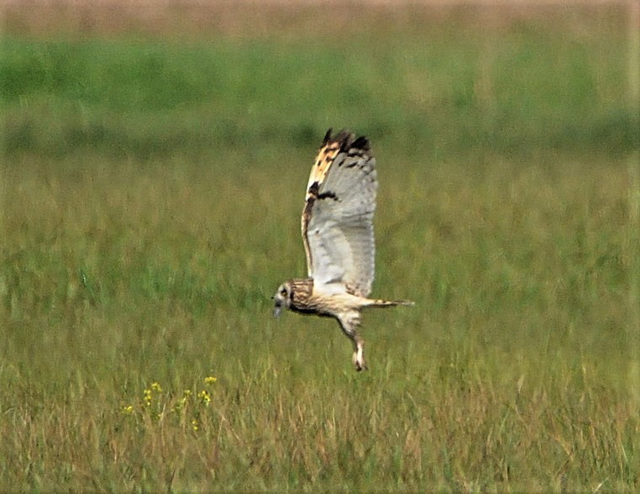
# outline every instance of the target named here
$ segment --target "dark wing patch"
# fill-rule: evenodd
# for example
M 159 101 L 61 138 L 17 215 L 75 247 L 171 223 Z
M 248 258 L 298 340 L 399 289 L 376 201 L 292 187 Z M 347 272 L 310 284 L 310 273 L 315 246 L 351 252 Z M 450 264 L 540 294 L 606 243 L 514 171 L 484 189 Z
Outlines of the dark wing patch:
M 335 193 L 330 191 L 329 191 L 322 193 L 317 196 L 318 199 L 332 199 L 336 201 L 340 200 L 339 199 Z

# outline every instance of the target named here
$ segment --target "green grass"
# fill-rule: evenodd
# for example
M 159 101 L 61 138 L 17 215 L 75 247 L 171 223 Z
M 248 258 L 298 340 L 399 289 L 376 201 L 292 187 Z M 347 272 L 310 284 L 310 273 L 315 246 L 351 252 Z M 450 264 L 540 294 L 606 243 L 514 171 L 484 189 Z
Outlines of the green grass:
M 366 27 L 351 34 L 271 37 L 216 37 L 184 43 L 129 38 L 45 41 L 15 34 L 3 40 L 1 88 L 5 138 L 1 188 L 0 256 L 0 490 L 242 490 L 637 491 L 640 486 L 640 424 L 629 370 L 634 360 L 631 284 L 640 274 L 629 196 L 632 185 L 626 157 L 638 146 L 637 120 L 624 98 L 624 15 L 599 17 L 577 8 L 570 16 L 514 18 L 487 37 L 471 18 L 398 17 L 375 38 Z M 274 321 L 270 297 L 281 281 L 306 272 L 298 225 L 303 189 L 316 147 L 329 125 L 371 134 L 380 177 L 375 295 L 416 300 L 416 307 L 365 313 L 363 330 L 371 369 L 364 374 L 352 371 L 350 345 L 334 322 L 288 314 Z

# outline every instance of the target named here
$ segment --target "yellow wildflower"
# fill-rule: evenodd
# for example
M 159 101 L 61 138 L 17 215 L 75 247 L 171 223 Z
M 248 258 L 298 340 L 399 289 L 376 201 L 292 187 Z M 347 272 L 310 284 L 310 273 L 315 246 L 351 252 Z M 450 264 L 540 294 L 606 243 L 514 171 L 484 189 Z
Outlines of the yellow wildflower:
M 204 381 L 205 384 L 214 384 L 217 380 L 217 378 L 212 376 L 209 376 L 205 378 Z
M 204 405 L 208 405 L 210 403 L 211 399 L 210 395 L 206 390 L 202 390 L 198 395 L 198 397 Z

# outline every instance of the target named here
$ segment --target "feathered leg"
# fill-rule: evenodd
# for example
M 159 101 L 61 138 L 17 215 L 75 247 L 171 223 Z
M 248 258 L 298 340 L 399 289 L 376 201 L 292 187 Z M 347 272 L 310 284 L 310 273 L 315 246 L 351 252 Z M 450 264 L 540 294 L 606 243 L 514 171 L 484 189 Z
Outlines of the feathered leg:
M 357 371 L 366 370 L 367 368 L 364 358 L 364 340 L 356 331 L 361 322 L 360 313 L 357 311 L 353 311 L 340 315 L 337 319 L 344 334 L 353 341 L 354 351 L 352 361 Z
M 352 340 L 354 346 L 353 363 L 357 371 L 366 370 L 367 368 L 364 357 L 364 339 L 357 333 L 357 329 L 360 325 L 361 319 L 360 308 L 383 308 L 401 305 L 413 305 L 413 302 L 404 300 L 389 301 L 380 299 L 370 299 L 358 298 L 359 305 L 357 310 L 355 308 L 342 312 L 335 316 L 339 323 L 344 334 Z
M 367 370 L 367 366 L 364 359 L 364 340 L 356 333 L 354 336 L 354 353 L 352 359 L 353 364 L 357 372 L 358 371 Z

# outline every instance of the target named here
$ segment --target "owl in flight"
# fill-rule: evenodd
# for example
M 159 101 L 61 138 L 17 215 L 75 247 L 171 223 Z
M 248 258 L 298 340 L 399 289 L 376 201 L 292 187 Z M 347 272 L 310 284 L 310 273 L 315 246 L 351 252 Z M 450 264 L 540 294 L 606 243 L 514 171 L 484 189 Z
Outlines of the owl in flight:
M 330 128 L 325 137 L 310 174 L 301 221 L 301 227 L 308 269 L 308 278 L 290 280 L 280 285 L 274 297 L 275 306 L 274 315 L 279 316 L 283 307 L 302 314 L 313 314 L 336 319 L 345 335 L 352 340 L 354 346 L 353 363 L 357 371 L 366 369 L 363 350 L 364 341 L 357 331 L 361 321 L 361 309 L 369 307 L 390 307 L 400 305 L 414 305 L 408 301 L 391 301 L 368 298 L 374 277 L 374 243 L 373 220 L 378 185 L 374 160 L 367 137 L 357 137 L 344 130 L 334 137 Z

